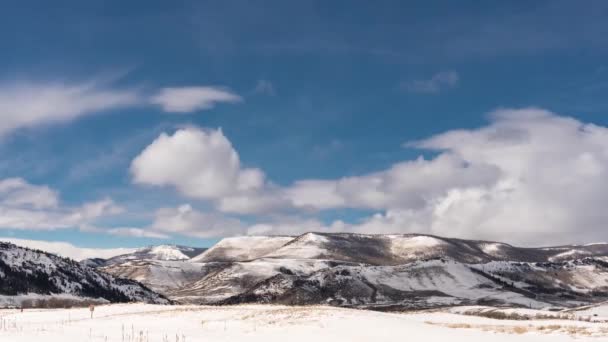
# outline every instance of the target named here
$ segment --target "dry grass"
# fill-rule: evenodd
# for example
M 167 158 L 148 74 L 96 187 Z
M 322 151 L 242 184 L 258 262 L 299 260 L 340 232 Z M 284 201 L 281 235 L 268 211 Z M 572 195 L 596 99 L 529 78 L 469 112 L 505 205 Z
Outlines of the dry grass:
M 595 327 L 586 326 L 568 325 L 553 324 L 545 325 L 499 325 L 479 324 L 457 323 L 440 323 L 428 321 L 424 323 L 445 327 L 459 329 L 478 329 L 484 331 L 511 334 L 522 334 L 534 332 L 543 334 L 560 333 L 576 336 L 608 337 L 608 327 L 601 326 Z

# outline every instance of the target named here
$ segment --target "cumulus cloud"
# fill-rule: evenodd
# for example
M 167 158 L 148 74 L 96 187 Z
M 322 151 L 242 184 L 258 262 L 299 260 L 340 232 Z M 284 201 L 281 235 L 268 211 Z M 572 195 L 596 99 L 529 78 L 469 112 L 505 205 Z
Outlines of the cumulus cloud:
M 493 184 L 499 176 L 499 170 L 491 164 L 472 164 L 455 154 L 444 154 L 430 160 L 419 158 L 417 160 L 398 163 L 386 170 L 361 176 L 349 177 L 336 180 L 305 180 L 299 181 L 285 190 L 286 196 L 297 207 L 308 207 L 318 209 L 349 208 L 374 209 L 400 208 L 402 207 L 415 208 L 423 206 L 428 198 L 442 194 L 448 187 L 460 187 Z
M 186 196 L 212 200 L 221 211 L 242 213 L 296 211 L 304 213 L 345 208 L 372 210 L 378 213 L 359 221 L 347 223 L 338 221 L 328 225 L 313 219 L 306 224 L 271 222 L 266 224 L 263 220 L 243 230 L 249 233 L 299 231 L 303 228 L 313 230 L 353 231 L 365 233 L 411 232 L 506 241 L 526 245 L 592 241 L 605 238 L 605 224 L 608 220 L 608 213 L 603 207 L 608 199 L 608 128 L 557 115 L 541 109 L 527 109 L 493 111 L 488 125 L 475 129 L 448 131 L 421 141 L 407 142 L 406 146 L 435 151 L 435 156 L 396 163 L 387 169 L 362 175 L 337 179 L 304 179 L 285 187 L 271 186 L 261 170 L 252 171 L 255 177 L 244 177 L 237 154 L 221 131 L 184 130 L 171 136 L 162 135 L 133 162 L 134 179 L 140 183 L 173 186 Z M 204 231 L 203 225 L 185 225 L 181 223 L 175 226 Z M 169 220 L 165 227 L 173 226 Z
M 412 92 L 432 94 L 433 93 L 438 93 L 442 90 L 448 88 L 453 88 L 459 83 L 460 77 L 458 73 L 454 71 L 446 71 L 437 73 L 428 79 L 420 80 L 415 80 L 402 83 L 402 88 L 408 91 Z
M 27 183 L 26 181 L 20 178 L 9 178 L 0 180 L 0 200 L 2 205 L 15 207 L 22 206 L 32 207 L 37 209 L 48 208 L 54 208 L 58 206 L 59 201 L 57 192 L 46 186 L 38 186 Z
M 491 124 L 478 129 L 451 131 L 408 145 L 440 151 L 439 155 L 422 166 L 413 168 L 407 161 L 407 167 L 390 168 L 398 173 L 381 172 L 371 176 L 356 177 L 368 181 L 352 183 L 346 188 L 353 192 L 340 192 L 340 184 L 343 180 L 325 181 L 325 193 L 321 192 L 319 197 L 331 199 L 317 202 L 320 209 L 337 206 L 360 206 L 380 210 L 378 214 L 343 228 L 350 231 L 382 233 L 393 232 L 413 232 L 462 237 L 502 240 L 526 245 L 592 241 L 605 238 L 605 225 L 608 215 L 602 206 L 608 198 L 608 187 L 604 181 L 608 168 L 608 129 L 537 109 L 503 110 L 493 112 Z M 295 198 L 310 206 L 315 206 L 314 201 L 306 201 L 310 194 L 300 197 L 295 190 Z M 393 184 L 386 187 L 378 187 L 373 184 Z
M 217 103 L 234 103 L 242 101 L 242 98 L 238 95 L 225 88 L 209 86 L 190 86 L 186 87 L 169 87 L 161 89 L 158 93 L 151 98 L 151 103 L 158 105 L 166 112 L 177 113 L 186 113 L 201 110 L 205 110 L 213 108 Z
M 221 130 L 205 130 L 192 127 L 178 130 L 172 135 L 162 134 L 139 154 L 131 163 L 131 172 L 135 183 L 159 186 L 173 186 L 183 194 L 194 198 L 211 199 L 218 199 L 231 195 L 257 190 L 263 186 L 265 177 L 262 171 L 252 168 L 243 168 L 240 163 L 239 156 Z
M 133 105 L 141 102 L 137 91 L 112 89 L 104 82 L 93 80 L 82 82 L 5 82 L 0 84 L 0 136 L 17 129 L 28 128 L 43 124 L 70 121 L 83 116 L 99 112 Z
M 246 232 L 243 225 L 238 219 L 230 218 L 224 216 L 216 213 L 204 213 L 193 208 L 188 203 L 175 208 L 161 208 L 156 213 L 154 221 L 149 229 L 154 231 L 168 233 L 174 233 L 202 238 L 216 237 L 236 235 L 241 235 Z
M 49 230 L 67 228 L 77 228 L 88 224 L 96 219 L 121 213 L 123 209 L 108 198 L 74 207 L 64 206 L 60 203 L 57 192 L 46 186 L 34 185 L 20 178 L 0 179 L 0 229 Z
M 20 246 L 28 248 L 41 250 L 79 261 L 88 258 L 102 258 L 106 259 L 116 256 L 133 252 L 136 249 L 130 248 L 111 248 L 107 249 L 97 248 L 88 248 L 78 247 L 66 242 L 41 241 L 6 237 L 0 237 L 0 241 L 8 242 Z

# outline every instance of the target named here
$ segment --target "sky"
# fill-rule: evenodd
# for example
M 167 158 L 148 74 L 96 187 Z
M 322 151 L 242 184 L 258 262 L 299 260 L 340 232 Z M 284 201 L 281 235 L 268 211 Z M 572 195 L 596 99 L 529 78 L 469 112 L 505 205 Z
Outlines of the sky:
M 224 237 L 242 235 L 297 235 L 305 232 L 412 233 L 501 241 L 526 246 L 607 241 L 608 171 L 608 4 L 604 1 L 507 1 L 492 4 L 469 1 L 264 1 L 95 1 L 23 1 L 4 5 L 0 17 L 0 236 L 13 239 L 55 241 L 92 249 L 128 248 L 161 243 L 209 246 Z

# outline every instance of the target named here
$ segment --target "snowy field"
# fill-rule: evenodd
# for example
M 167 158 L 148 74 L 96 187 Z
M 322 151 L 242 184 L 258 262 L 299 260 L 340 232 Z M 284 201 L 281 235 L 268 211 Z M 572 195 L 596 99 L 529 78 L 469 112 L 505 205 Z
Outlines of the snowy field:
M 295 307 L 260 305 L 249 305 L 216 307 L 204 306 L 170 306 L 135 304 L 98 306 L 91 320 L 88 309 L 31 309 L 21 313 L 17 310 L 0 310 L 0 342 L 65 342 L 69 341 L 132 342 L 157 342 L 234 341 L 305 341 L 309 342 L 336 341 L 468 341 L 515 341 L 519 342 L 536 341 L 608 341 L 608 317 L 601 316 L 608 313 L 605 307 L 578 313 L 576 319 L 565 319 L 566 315 L 557 315 L 553 318 L 546 318 L 534 310 L 524 310 L 520 314 L 535 319 L 525 320 L 494 319 L 472 315 L 479 307 L 468 310 L 399 314 L 316 306 L 308 307 Z M 584 322 L 586 313 L 591 315 L 596 322 Z

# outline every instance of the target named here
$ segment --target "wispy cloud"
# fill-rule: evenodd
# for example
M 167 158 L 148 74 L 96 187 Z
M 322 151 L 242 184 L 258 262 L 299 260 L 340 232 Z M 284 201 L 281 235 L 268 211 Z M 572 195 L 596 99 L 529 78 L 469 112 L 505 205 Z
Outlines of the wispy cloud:
M 29 248 L 42 250 L 65 257 L 71 258 L 75 260 L 81 260 L 89 258 L 110 258 L 118 255 L 130 253 L 134 251 L 134 248 L 111 248 L 107 249 L 95 248 L 88 248 L 78 247 L 66 242 L 41 241 L 6 237 L 0 237 L 0 241 L 8 242 L 20 246 Z
M 20 129 L 31 128 L 56 123 L 69 122 L 79 118 L 113 110 L 138 106 L 157 105 L 164 111 L 168 113 L 184 113 L 210 109 L 220 103 L 234 103 L 242 101 L 242 97 L 224 87 L 202 86 L 170 87 L 146 91 L 138 88 L 118 87 L 115 83 L 117 77 L 106 77 L 94 78 L 82 81 L 56 81 L 34 80 L 0 81 L 0 137 Z M 259 83 L 259 90 L 267 93 L 275 91 L 270 83 Z
M 80 117 L 100 112 L 138 104 L 141 100 L 140 95 L 137 91 L 130 89 L 115 89 L 106 81 L 90 80 L 82 82 L 40 82 L 24 81 L 0 83 L 0 136 L 17 129 L 34 127 L 38 125 L 70 121 Z
M 171 87 L 163 88 L 155 95 L 151 97 L 150 102 L 160 106 L 165 112 L 174 113 L 187 113 L 202 110 L 212 109 L 217 103 L 235 103 L 243 100 L 240 96 L 227 89 L 222 87 L 206 86 L 189 86 L 187 87 Z
M 62 204 L 56 191 L 44 185 L 34 185 L 20 178 L 0 179 L 0 228 L 9 229 L 32 230 L 52 230 L 66 228 L 77 228 L 88 225 L 98 219 L 103 217 L 117 215 L 125 210 L 108 197 L 94 202 L 87 202 L 79 206 L 67 206 Z
M 133 227 L 115 227 L 117 228 L 112 228 L 105 230 L 108 234 L 117 236 L 128 237 L 147 238 L 166 239 L 170 237 L 164 234 L 152 231 L 145 229 Z
M 405 90 L 411 92 L 433 94 L 438 93 L 445 89 L 452 88 L 458 85 L 460 78 L 459 74 L 454 71 L 445 71 L 434 74 L 431 78 L 427 79 L 409 81 L 401 83 L 401 87 Z
M 254 89 L 254 93 L 267 95 L 271 96 L 275 96 L 276 95 L 276 91 L 274 86 L 272 82 L 269 81 L 264 79 L 259 79 L 261 80 L 258 80 Z

